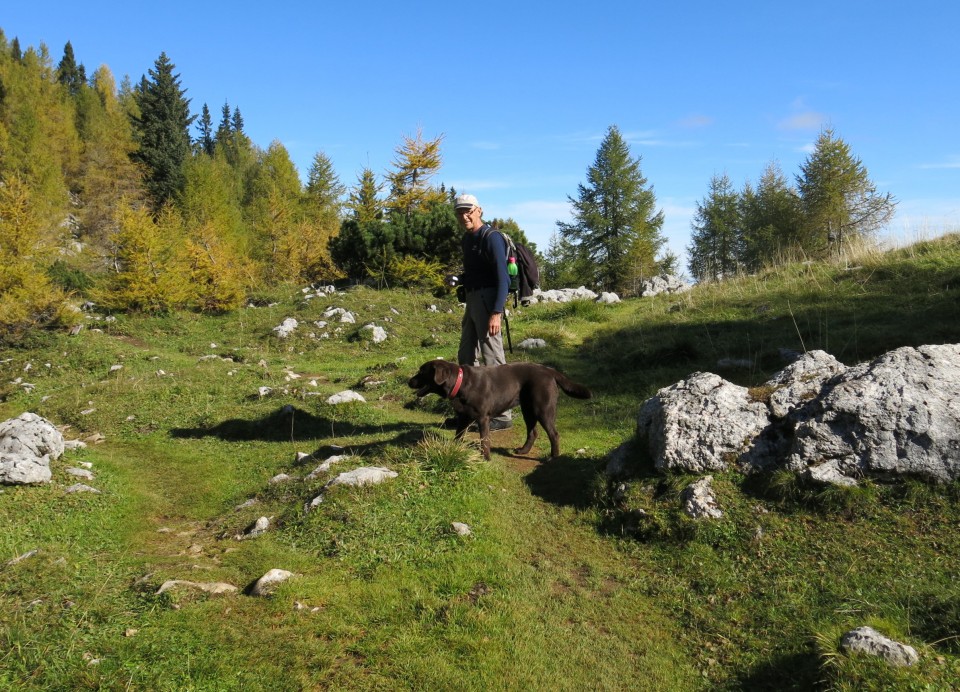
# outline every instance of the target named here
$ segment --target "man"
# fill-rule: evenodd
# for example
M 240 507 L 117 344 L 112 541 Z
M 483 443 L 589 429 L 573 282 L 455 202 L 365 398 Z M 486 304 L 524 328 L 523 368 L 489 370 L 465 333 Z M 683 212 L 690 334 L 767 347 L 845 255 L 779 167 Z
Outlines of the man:
M 455 199 L 455 211 L 458 222 L 465 232 L 462 237 L 463 265 L 462 284 L 466 292 L 466 308 L 463 319 L 458 358 L 459 365 L 478 365 L 481 357 L 485 366 L 505 365 L 501 323 L 509 287 L 504 239 L 501 234 L 482 221 L 482 210 L 475 195 L 463 194 Z M 512 413 L 509 409 L 490 421 L 490 430 L 502 430 L 512 426 Z

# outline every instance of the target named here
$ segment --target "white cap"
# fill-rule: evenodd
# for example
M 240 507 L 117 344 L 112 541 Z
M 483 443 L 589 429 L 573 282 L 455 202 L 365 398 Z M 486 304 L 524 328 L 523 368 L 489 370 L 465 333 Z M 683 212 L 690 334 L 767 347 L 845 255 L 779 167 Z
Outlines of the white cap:
M 476 197 L 470 194 L 461 194 L 456 197 L 455 202 L 455 209 L 479 207 L 480 206 Z

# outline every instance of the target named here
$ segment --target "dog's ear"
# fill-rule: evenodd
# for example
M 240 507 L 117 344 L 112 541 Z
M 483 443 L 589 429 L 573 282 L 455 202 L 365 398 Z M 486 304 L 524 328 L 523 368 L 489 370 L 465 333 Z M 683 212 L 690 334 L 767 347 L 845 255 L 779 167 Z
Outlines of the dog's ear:
M 432 362 L 434 367 L 433 378 L 435 383 L 439 386 L 445 387 L 448 394 L 452 389 L 455 383 L 457 367 L 453 364 L 443 360 L 436 360 Z

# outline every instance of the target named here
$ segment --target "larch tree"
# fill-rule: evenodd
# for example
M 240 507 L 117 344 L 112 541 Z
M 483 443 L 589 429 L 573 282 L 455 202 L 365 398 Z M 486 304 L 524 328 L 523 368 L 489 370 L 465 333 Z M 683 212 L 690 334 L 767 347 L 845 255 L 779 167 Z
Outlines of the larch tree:
M 185 180 L 183 166 L 191 151 L 189 128 L 194 119 L 189 110 L 189 100 L 185 98 L 185 90 L 181 89 L 179 75 L 174 73 L 174 66 L 165 53 L 161 53 L 154 66 L 149 72 L 150 80 L 144 77 L 135 94 L 140 113 L 133 121 L 135 136 L 138 146 L 133 158 L 144 166 L 146 171 L 146 186 L 156 210 L 182 192 Z
M 593 276 L 584 277 L 605 291 L 629 291 L 631 279 L 639 274 L 650 276 L 659 271 L 656 256 L 665 242 L 661 232 L 664 219 L 663 212 L 656 209 L 656 198 L 641 169 L 641 157 L 631 157 L 629 146 L 616 126 L 611 126 L 598 149 L 594 163 L 587 171 L 587 183 L 578 185 L 578 198 L 568 197 L 573 209 L 573 223 L 557 223 L 559 232 L 581 258 L 586 258 L 594 268 Z
M 137 206 L 146 202 L 146 192 L 143 185 L 144 173 L 142 166 L 131 159 L 136 147 L 131 124 L 117 95 L 113 76 L 108 67 L 103 64 L 93 75 L 93 92 L 96 96 L 94 105 L 90 107 L 84 121 L 83 148 L 78 190 L 80 203 L 79 217 L 82 233 L 101 250 L 106 247 L 107 239 L 115 230 L 115 210 L 120 201 Z
M 418 128 L 416 137 L 404 137 L 403 143 L 396 148 L 393 169 L 387 173 L 386 178 L 391 188 L 385 205 L 390 214 L 408 215 L 421 210 L 426 211 L 431 205 L 446 202 L 446 194 L 441 190 L 430 185 L 431 178 L 438 172 L 442 165 L 440 146 L 444 135 L 428 140 L 423 139 L 422 130 Z
M 17 174 L 0 177 L 0 343 L 11 343 L 17 341 L 30 329 L 63 320 L 66 311 L 65 294 L 50 283 L 46 270 L 54 255 L 55 246 L 45 238 L 43 221 L 33 206 L 29 187 Z
M 852 154 L 850 146 L 830 129 L 825 129 L 820 134 L 815 144 L 814 150 L 802 165 L 797 180 L 810 244 L 809 251 L 822 255 L 831 250 L 842 256 L 846 244 L 853 240 L 867 238 L 888 222 L 895 213 L 896 202 L 890 193 L 879 194 L 862 162 Z

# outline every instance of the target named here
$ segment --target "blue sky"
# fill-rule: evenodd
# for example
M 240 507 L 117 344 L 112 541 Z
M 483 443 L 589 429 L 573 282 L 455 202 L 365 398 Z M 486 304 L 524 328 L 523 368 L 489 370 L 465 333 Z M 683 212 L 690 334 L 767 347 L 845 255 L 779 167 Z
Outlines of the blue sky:
M 443 167 L 435 181 L 478 195 L 487 217 L 512 217 L 544 251 L 559 220 L 570 220 L 568 197 L 575 197 L 608 127 L 615 124 L 627 140 L 666 215 L 664 230 L 670 249 L 683 257 L 696 204 L 705 198 L 711 177 L 726 173 L 738 189 L 747 181 L 755 183 L 772 160 L 793 180 L 822 127 L 832 127 L 862 161 L 880 192 L 891 192 L 899 202 L 897 215 L 883 236 L 911 240 L 960 229 L 960 54 L 956 44 L 960 4 L 923 0 L 894 4 L 846 0 L 785 2 L 641 2 L 547 3 L 500 2 L 458 4 L 443 2 L 371 3 L 344 2 L 202 3 L 171 0 L 161 4 L 95 1 L 65 4 L 7 3 L 0 24 L 9 41 L 16 35 L 23 47 L 46 44 L 56 65 L 68 40 L 89 74 L 105 63 L 117 79 L 140 80 L 164 51 L 174 64 L 196 114 L 206 102 L 217 123 L 223 102 L 240 108 L 248 135 L 262 148 L 279 139 L 304 177 L 316 152 L 326 153 L 344 184 L 352 187 L 366 166 L 382 177 L 405 136 L 443 137 Z

